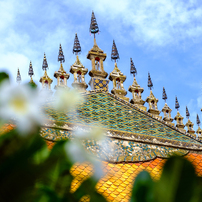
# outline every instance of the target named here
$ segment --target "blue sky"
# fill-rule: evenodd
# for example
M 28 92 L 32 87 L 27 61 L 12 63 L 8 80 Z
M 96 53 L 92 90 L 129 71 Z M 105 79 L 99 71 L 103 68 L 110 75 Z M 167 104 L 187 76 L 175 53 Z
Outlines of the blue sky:
M 97 43 L 102 50 L 107 54 L 107 58 L 104 63 L 105 72 L 111 73 L 115 64 L 110 60 L 113 39 L 114 39 L 118 49 L 120 57 L 118 64 L 119 69 L 127 76 L 124 86 L 127 91 L 134 79 L 130 73 L 130 57 L 132 57 L 138 73 L 136 77 L 138 84 L 145 89 L 142 95 L 144 101 L 149 94 L 147 83 L 148 72 L 150 72 L 151 78 L 154 86 L 153 91 L 154 95 L 159 99 L 158 106 L 160 111 L 164 105 L 164 100 L 162 100 L 162 90 L 165 86 L 168 98 L 167 103 L 172 110 L 172 117 L 176 116 L 175 101 L 176 95 L 180 104 L 180 113 L 185 117 L 185 110 L 186 104 L 191 114 L 190 120 L 194 122 L 196 131 L 196 114 L 198 113 L 202 122 L 202 115 L 200 110 L 202 106 L 202 11 L 202 3 L 198 0 L 174 1 L 176 0 L 108 0 L 96 1 L 92 0 L 56 1 L 51 0 L 47 1 L 35 0 L 31 1 L 19 0 L 0 0 L 0 71 L 7 70 L 15 83 L 18 66 L 20 69 L 23 83 L 29 81 L 28 73 L 29 61 L 32 60 L 35 75 L 33 78 L 40 88 L 38 81 L 43 74 L 42 68 L 43 54 L 45 51 L 49 67 L 48 74 L 54 81 L 52 85 L 52 90 L 57 82 L 53 75 L 59 68 L 59 64 L 57 60 L 59 45 L 61 42 L 66 60 L 64 67 L 68 73 L 76 57 L 72 53 L 73 44 L 75 33 L 77 33 L 79 38 L 82 50 L 80 55 L 80 59 L 84 66 L 90 71 L 91 69 L 91 62 L 85 57 L 93 45 L 93 37 L 89 32 L 89 28 L 92 10 L 94 11 L 98 24 L 100 30 L 100 34 L 96 36 Z M 73 81 L 73 77 L 71 74 L 68 83 L 69 87 Z M 86 82 L 89 82 L 90 77 L 86 75 Z M 132 96 L 130 92 L 126 95 L 131 98 Z M 111 81 L 108 89 L 112 89 Z M 184 118 L 184 125 L 188 119 Z M 144 104 L 148 107 L 147 103 Z

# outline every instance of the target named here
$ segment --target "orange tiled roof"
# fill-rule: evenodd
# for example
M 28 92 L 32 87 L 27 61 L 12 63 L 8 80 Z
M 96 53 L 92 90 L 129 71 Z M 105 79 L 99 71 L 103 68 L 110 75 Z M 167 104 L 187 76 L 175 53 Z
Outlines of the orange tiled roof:
M 133 184 L 137 175 L 144 170 L 148 171 L 153 179 L 154 180 L 158 180 L 160 177 L 162 172 L 163 166 L 166 160 L 161 158 L 156 158 L 156 159 L 145 162 L 134 163 L 130 163 L 114 164 L 106 162 L 103 162 L 103 168 L 106 173 L 104 177 L 100 179 L 96 187 L 99 193 L 106 197 L 107 201 L 117 201 L 128 202 L 130 199 Z M 93 171 L 91 164 L 87 163 L 80 164 L 76 163 L 71 169 L 71 173 L 74 177 L 72 184 L 72 190 L 73 192 L 79 187 L 81 183 L 91 175 Z M 195 168 L 197 175 L 201 177 L 202 175 L 202 154 L 189 153 L 191 154 L 186 155 L 185 158 L 192 162 Z M 82 201 L 89 201 L 88 196 Z
M 15 128 L 15 125 L 13 124 L 5 124 L 1 127 L 0 128 L 0 135 L 4 134 L 10 131 Z

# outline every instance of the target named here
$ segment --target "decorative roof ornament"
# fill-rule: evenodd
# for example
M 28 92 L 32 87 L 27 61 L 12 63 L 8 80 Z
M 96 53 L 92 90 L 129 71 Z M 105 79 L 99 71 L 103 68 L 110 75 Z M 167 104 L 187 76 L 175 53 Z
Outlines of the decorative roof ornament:
M 61 44 L 60 44 L 58 58 L 58 62 L 62 63 L 63 62 L 64 63 L 65 62 L 65 58 L 63 52 Z
M 187 105 L 186 107 L 186 116 L 188 120 L 190 116 L 190 114 L 188 110 Z
M 176 98 L 175 103 L 175 107 L 177 110 L 177 112 L 180 107 L 177 97 Z
M 34 74 L 33 67 L 32 66 L 32 62 L 30 61 L 28 74 L 30 77 L 31 79 Z
M 151 90 L 153 86 L 152 79 L 151 81 L 150 73 L 148 73 L 148 86 L 150 89 Z
M 163 92 L 162 99 L 166 100 L 165 101 L 165 103 L 167 99 L 167 95 L 164 87 L 163 88 Z
M 75 36 L 73 50 L 73 55 L 75 52 L 75 55 L 78 55 L 79 52 L 81 52 L 81 48 L 80 43 L 76 32 Z
M 95 34 L 99 32 L 99 28 L 97 22 L 93 11 L 92 10 L 91 20 L 90 27 L 89 31 L 93 34 L 94 34 L 94 38 L 95 38 Z
M 134 78 L 137 73 L 137 71 L 133 62 L 132 58 L 130 58 L 130 73 L 133 74 Z
M 109 81 L 106 78 L 108 74 L 108 73 L 104 71 L 104 67 L 103 63 L 105 60 L 107 56 L 105 52 L 99 48 L 96 42 L 95 34 L 98 32 L 99 32 L 99 30 L 94 14 L 94 13 L 92 10 L 91 22 L 89 31 L 94 34 L 94 44 L 90 51 L 89 51 L 87 55 L 87 59 L 91 60 L 92 64 L 92 68 L 89 73 L 89 75 L 94 79 L 91 79 L 89 83 L 92 89 L 93 90 L 98 89 L 102 89 L 103 87 L 104 86 L 105 90 L 108 89 L 108 85 L 102 85 L 104 84 L 101 82 L 108 84 Z M 93 78 L 93 77 L 97 77 L 98 78 Z M 99 81 L 96 79 L 99 78 Z M 107 88 L 105 87 L 107 86 Z
M 46 71 L 46 70 L 48 67 L 48 65 L 45 53 L 44 52 L 43 64 L 42 65 L 42 69 Z
M 119 55 L 114 39 L 113 42 L 111 55 L 111 59 L 115 61 L 116 63 L 116 60 L 120 59 L 119 56 Z
M 198 114 L 197 113 L 196 121 L 198 126 L 199 126 L 201 122 L 200 121 Z
M 21 76 L 19 68 L 18 68 L 16 81 L 17 81 L 18 84 L 20 84 L 21 80 Z

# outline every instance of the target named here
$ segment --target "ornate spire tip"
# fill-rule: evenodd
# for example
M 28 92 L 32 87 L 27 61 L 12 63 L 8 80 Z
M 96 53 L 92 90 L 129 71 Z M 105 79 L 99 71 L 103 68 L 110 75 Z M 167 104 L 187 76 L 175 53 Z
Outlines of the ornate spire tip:
M 31 79 L 34 74 L 33 67 L 32 66 L 32 62 L 30 61 L 28 74 L 30 77 Z
M 99 32 L 99 28 L 97 22 L 93 11 L 92 10 L 91 20 L 90 27 L 89 31 L 93 34 L 94 34 L 94 38 L 95 36 L 95 34 Z
M 200 124 L 200 120 L 198 114 L 197 115 L 196 120 L 198 127 Z
M 137 73 L 137 71 L 133 62 L 132 58 L 130 58 L 130 72 L 135 78 L 135 76 Z
M 176 96 L 175 103 L 175 107 L 177 110 L 177 112 L 180 106 L 177 98 Z
M 115 61 L 116 63 L 116 60 L 120 59 L 119 56 L 119 55 L 114 39 L 113 42 L 111 55 L 111 59 Z
M 18 68 L 16 81 L 18 81 L 16 82 L 20 84 L 21 80 L 21 76 L 19 68 Z
M 58 61 L 58 62 L 63 63 L 65 62 L 65 58 L 63 52 L 61 44 L 60 44 L 59 48 Z
M 152 89 L 153 85 L 150 75 L 150 73 L 148 73 L 148 86 L 150 90 Z
M 80 43 L 76 32 L 75 36 L 73 50 L 73 54 L 74 52 L 77 56 L 80 51 L 81 53 L 81 48 Z
M 163 94 L 162 99 L 166 100 L 165 101 L 165 103 L 167 99 L 167 95 L 164 87 L 163 88 Z
M 188 120 L 190 116 L 190 114 L 188 110 L 187 105 L 186 107 L 186 116 Z
M 48 65 L 45 53 L 44 52 L 43 64 L 42 65 L 42 69 L 46 71 L 46 70 L 48 67 Z

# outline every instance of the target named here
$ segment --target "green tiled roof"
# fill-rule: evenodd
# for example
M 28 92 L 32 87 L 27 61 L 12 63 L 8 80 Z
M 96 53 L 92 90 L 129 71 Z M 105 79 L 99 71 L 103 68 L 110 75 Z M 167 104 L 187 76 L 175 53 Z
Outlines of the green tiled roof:
M 71 111 L 66 114 L 61 115 L 61 120 L 65 123 L 70 125 L 75 124 L 79 125 L 83 127 L 87 126 L 98 125 L 107 130 L 107 135 L 111 137 L 120 139 L 125 140 L 135 141 L 147 143 L 158 144 L 173 147 L 177 147 L 186 149 L 201 150 L 202 143 L 199 141 L 186 135 L 167 125 L 161 121 L 157 120 L 149 115 L 145 112 L 143 112 L 130 104 L 126 102 L 123 102 L 113 96 L 110 93 L 98 92 L 94 93 L 84 94 L 85 100 L 83 104 L 79 105 L 76 111 Z M 49 107 L 45 108 L 53 117 L 55 112 Z

